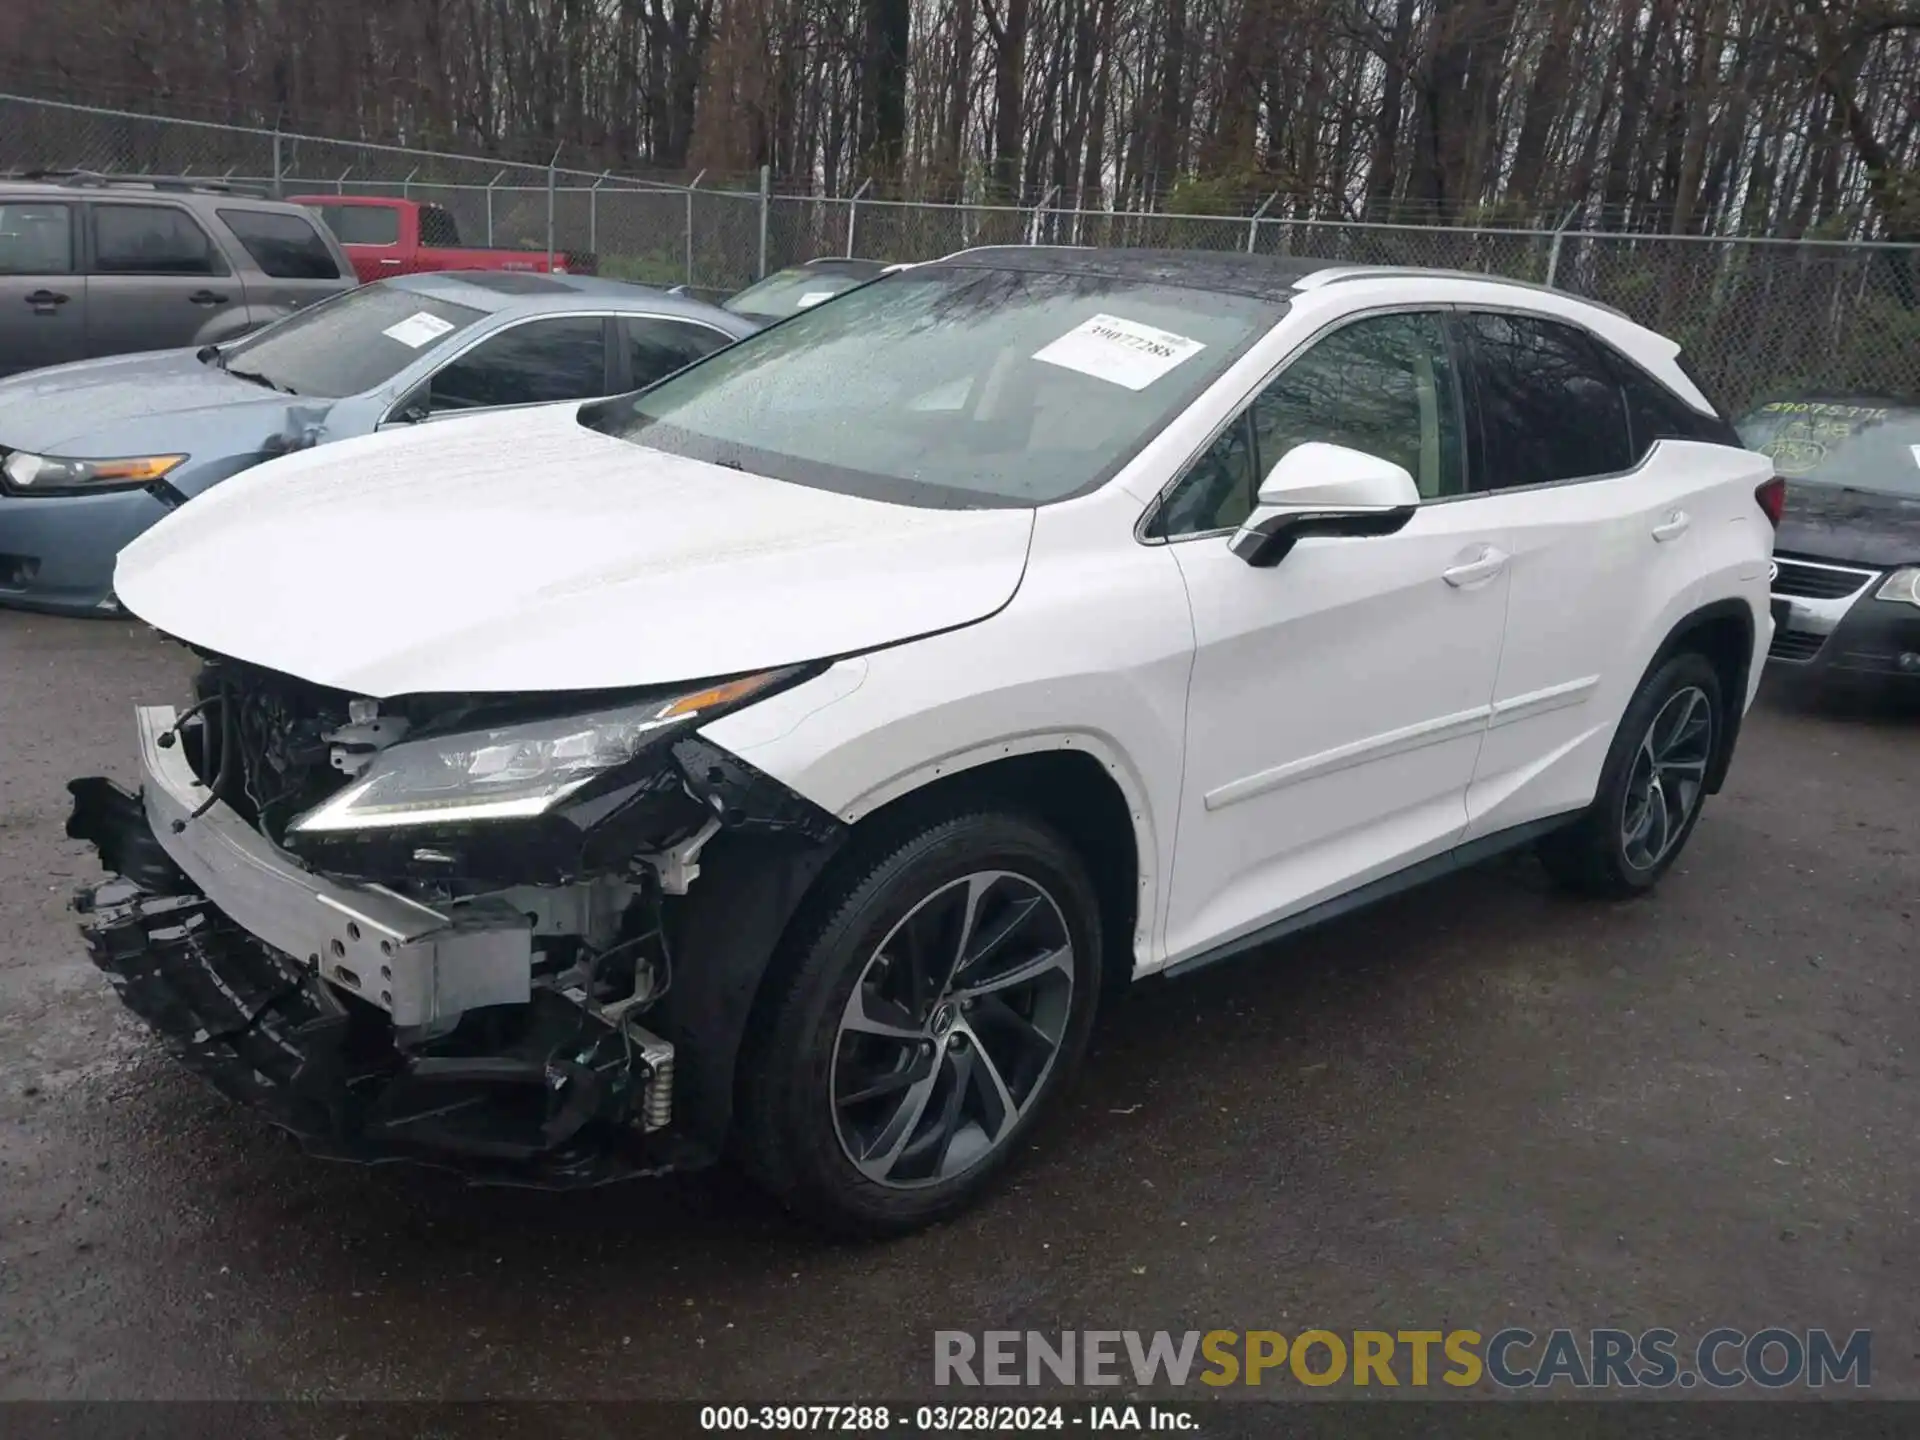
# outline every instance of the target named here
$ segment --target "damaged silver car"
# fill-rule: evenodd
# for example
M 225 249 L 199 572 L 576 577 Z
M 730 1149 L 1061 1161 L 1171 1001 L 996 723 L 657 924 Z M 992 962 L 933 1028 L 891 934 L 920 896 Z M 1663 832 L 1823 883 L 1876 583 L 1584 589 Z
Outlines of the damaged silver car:
M 84 361 L 0 380 L 0 605 L 82 614 L 116 613 L 112 584 L 116 553 L 143 532 L 212 488 L 275 457 L 392 428 L 470 416 L 512 406 L 582 400 L 640 388 L 758 328 L 760 323 L 702 303 L 619 282 L 579 276 L 464 272 L 394 277 L 313 304 L 248 335 L 198 347 Z

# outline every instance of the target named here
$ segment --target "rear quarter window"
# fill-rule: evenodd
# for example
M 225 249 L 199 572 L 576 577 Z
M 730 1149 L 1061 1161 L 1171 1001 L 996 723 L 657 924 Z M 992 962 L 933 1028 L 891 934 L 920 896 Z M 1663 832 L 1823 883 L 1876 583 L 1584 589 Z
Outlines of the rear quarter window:
M 1600 350 L 1584 331 L 1565 323 L 1535 315 L 1470 311 L 1459 318 L 1474 359 L 1483 432 L 1489 449 L 1485 469 L 1474 477 L 1473 490 L 1506 489 L 1621 473 L 1634 465 L 1625 398 Z
M 342 279 L 340 266 L 312 222 L 300 214 L 242 209 L 220 209 L 217 213 L 267 277 L 278 279 Z
M 1740 445 L 1739 433 L 1732 419 L 1733 411 L 1725 404 L 1721 395 L 1707 380 L 1688 354 L 1681 350 L 1675 357 L 1677 366 L 1713 408 L 1714 416 L 1718 423 L 1718 438 L 1721 443 Z
M 1635 462 L 1642 460 L 1658 440 L 1669 439 L 1706 442 L 1740 447 L 1742 442 L 1732 424 L 1717 414 L 1702 414 L 1666 385 L 1621 352 L 1602 341 L 1595 341 L 1618 376 L 1627 407 Z

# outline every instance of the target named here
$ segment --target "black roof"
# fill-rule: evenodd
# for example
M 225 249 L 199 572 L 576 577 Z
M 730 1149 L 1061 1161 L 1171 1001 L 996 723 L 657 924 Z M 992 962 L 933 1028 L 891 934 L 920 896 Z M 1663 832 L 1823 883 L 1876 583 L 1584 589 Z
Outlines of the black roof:
M 1077 274 L 1282 300 L 1293 298 L 1297 281 L 1321 270 L 1348 267 L 1351 262 L 1197 250 L 1111 249 L 1035 246 L 994 246 L 966 250 L 937 263 L 948 265 L 1059 274 Z

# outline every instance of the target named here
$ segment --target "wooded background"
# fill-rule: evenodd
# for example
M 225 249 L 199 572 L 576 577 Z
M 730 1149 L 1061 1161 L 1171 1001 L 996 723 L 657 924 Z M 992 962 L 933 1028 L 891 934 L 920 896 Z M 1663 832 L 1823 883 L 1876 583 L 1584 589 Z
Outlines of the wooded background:
M 1920 240 L 1920 3 L 1909 0 L 555 0 L 0 0 L 0 80 L 47 95 L 242 123 L 303 125 L 320 133 L 545 161 L 555 147 L 582 169 L 732 174 L 769 164 L 782 188 L 838 196 L 871 181 L 870 195 L 1031 203 L 1058 186 L 1058 205 L 1245 214 L 1273 193 L 1275 217 L 1525 224 L 1649 232 Z

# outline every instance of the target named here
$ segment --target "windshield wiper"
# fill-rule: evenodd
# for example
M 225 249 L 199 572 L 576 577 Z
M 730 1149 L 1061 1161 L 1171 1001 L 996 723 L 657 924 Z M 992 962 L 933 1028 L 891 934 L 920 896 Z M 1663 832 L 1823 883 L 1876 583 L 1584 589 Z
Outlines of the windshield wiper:
M 297 395 L 297 391 L 258 372 L 231 368 L 223 364 L 222 368 L 229 374 L 241 380 L 262 385 L 287 395 Z
M 201 347 L 196 353 L 196 359 L 203 364 L 217 361 L 222 369 L 226 368 L 224 356 L 219 344 L 211 343 Z

